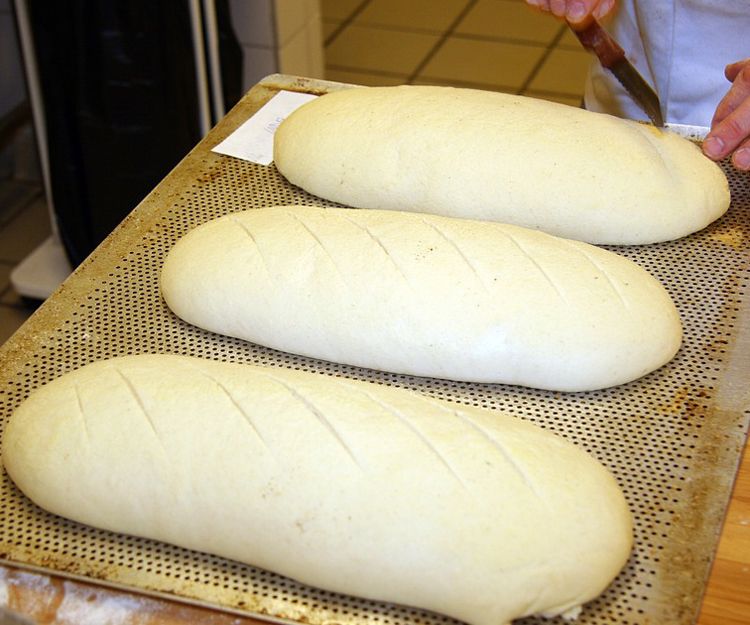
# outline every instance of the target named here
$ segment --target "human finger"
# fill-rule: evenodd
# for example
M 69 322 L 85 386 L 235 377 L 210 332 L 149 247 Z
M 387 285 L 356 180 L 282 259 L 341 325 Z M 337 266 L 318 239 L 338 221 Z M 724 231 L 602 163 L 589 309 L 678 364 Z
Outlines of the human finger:
M 728 80 L 733 82 L 741 71 L 749 66 L 750 66 L 750 58 L 742 60 L 730 64 L 726 66 L 724 72 L 725 76 Z
M 527 4 L 543 12 L 550 13 L 558 18 L 565 19 L 574 24 L 580 23 L 592 16 L 597 19 L 601 19 L 610 13 L 615 8 L 616 0 L 526 0 Z
M 564 17 L 573 24 L 579 23 L 589 19 L 589 17 L 600 19 L 607 15 L 614 8 L 615 0 L 567 0 L 566 9 Z
M 530 6 L 540 11 L 546 12 L 550 12 L 549 0 L 526 0 L 526 3 Z
M 734 166 L 738 169 L 746 171 L 750 171 L 750 139 L 748 139 L 743 142 L 733 154 L 731 159 Z
M 557 17 L 561 18 L 565 17 L 567 9 L 567 0 L 550 0 L 549 5 L 551 13 Z
M 593 12 L 593 16 L 598 20 L 604 18 L 614 10 L 616 4 L 616 0 L 603 0 L 598 3 Z
M 725 74 L 730 75 L 729 68 L 736 68 L 737 72 L 731 71 L 733 83 L 729 90 L 719 103 L 712 119 L 711 124 L 712 128 L 724 119 L 730 114 L 748 98 L 750 98 L 750 62 L 741 62 L 727 66 Z
M 744 143 L 750 136 L 750 97 L 746 97 L 733 111 L 714 125 L 703 143 L 703 152 L 710 158 L 717 160 L 725 157 L 743 145 L 741 150 L 745 150 Z M 744 162 L 744 153 L 736 157 L 740 162 Z

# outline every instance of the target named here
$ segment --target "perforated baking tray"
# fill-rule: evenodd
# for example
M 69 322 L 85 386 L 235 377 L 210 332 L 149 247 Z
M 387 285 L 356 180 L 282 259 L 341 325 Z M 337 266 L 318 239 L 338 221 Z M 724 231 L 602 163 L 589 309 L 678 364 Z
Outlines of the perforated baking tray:
M 567 395 L 500 385 L 460 383 L 387 374 L 298 357 L 201 331 L 174 317 L 159 296 L 158 275 L 163 259 L 174 242 L 191 228 L 228 212 L 280 204 L 332 205 L 291 186 L 276 171 L 209 151 L 281 88 L 314 93 L 342 87 L 335 84 L 276 75 L 261 81 L 137 208 L 34 316 L 0 350 L 0 422 L 3 426 L 16 406 L 36 387 L 94 360 L 135 353 L 178 353 L 226 361 L 296 368 L 408 388 L 455 402 L 506 411 L 570 439 L 600 459 L 619 480 L 635 517 L 635 548 L 625 570 L 602 596 L 585 607 L 580 624 L 692 623 L 696 617 L 748 424 L 750 401 L 747 382 L 750 371 L 750 315 L 747 291 L 750 274 L 750 176 L 726 168 L 734 198 L 729 213 L 708 229 L 679 241 L 641 247 L 610 248 L 644 266 L 664 284 L 678 306 L 685 329 L 684 345 L 671 363 L 641 380 L 614 389 Z M 0 489 L 0 560 L 15 566 L 34 568 L 277 620 L 358 625 L 453 622 L 447 618 L 416 610 L 321 592 L 258 569 L 160 543 L 96 530 L 46 514 L 24 498 L 3 473 Z M 523 623 L 561 622 L 527 618 Z

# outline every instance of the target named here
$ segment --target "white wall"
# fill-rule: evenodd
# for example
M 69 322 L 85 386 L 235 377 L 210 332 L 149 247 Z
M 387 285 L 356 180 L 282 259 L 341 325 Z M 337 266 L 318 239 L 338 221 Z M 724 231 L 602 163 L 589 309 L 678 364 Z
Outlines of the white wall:
M 233 27 L 244 51 L 243 86 L 245 92 L 266 75 L 277 72 L 316 78 L 324 78 L 324 65 L 320 0 L 229 0 Z

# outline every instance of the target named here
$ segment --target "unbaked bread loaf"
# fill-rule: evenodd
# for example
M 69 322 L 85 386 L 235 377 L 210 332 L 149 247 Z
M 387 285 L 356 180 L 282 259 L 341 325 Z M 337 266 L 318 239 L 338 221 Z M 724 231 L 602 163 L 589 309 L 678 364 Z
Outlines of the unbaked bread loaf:
M 661 285 L 638 265 L 616 254 L 592 246 L 509 225 L 400 212 L 302 207 L 279 207 L 235 213 L 199 226 L 178 242 L 169 253 L 161 271 L 161 289 L 167 304 L 181 319 L 205 329 L 285 351 L 336 362 L 392 372 L 465 381 L 507 383 L 554 390 L 575 391 L 597 389 L 632 381 L 671 360 L 681 344 L 681 326 L 677 310 Z
M 274 158 L 278 170 L 294 184 L 320 197 L 355 207 L 412 211 L 511 223 L 578 240 L 602 244 L 640 244 L 675 239 L 703 228 L 726 212 L 729 204 L 728 182 L 720 168 L 704 156 L 695 145 L 673 133 L 642 124 L 547 101 L 513 95 L 447 87 L 405 86 L 349 89 L 324 95 L 293 112 L 275 133 Z
M 53 513 L 104 529 L 151 538 L 255 565 L 324 589 L 430 609 L 479 625 L 501 625 L 523 615 L 569 613 L 604 590 L 627 560 L 632 542 L 631 518 L 623 496 L 609 472 L 591 456 L 565 440 L 520 419 L 493 411 L 446 403 L 404 390 L 298 371 L 224 363 L 179 356 L 151 355 L 100 361 L 66 375 L 35 391 L 12 415 L 3 440 L 3 462 L 12 480 L 37 504 Z

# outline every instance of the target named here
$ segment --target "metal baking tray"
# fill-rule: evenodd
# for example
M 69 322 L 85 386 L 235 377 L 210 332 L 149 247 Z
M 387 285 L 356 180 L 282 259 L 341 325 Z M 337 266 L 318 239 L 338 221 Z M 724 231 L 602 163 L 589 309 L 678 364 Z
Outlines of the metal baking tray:
M 0 350 L 0 424 L 4 425 L 16 406 L 34 389 L 68 371 L 100 359 L 135 353 L 176 353 L 226 361 L 296 368 L 408 388 L 434 397 L 509 412 L 572 440 L 602 461 L 620 482 L 635 517 L 635 548 L 625 569 L 604 594 L 586 606 L 578 622 L 585 625 L 688 624 L 696 618 L 748 425 L 750 405 L 750 316 L 748 291 L 750 255 L 750 177 L 725 165 L 734 198 L 728 214 L 704 231 L 677 241 L 647 246 L 610 248 L 642 265 L 662 282 L 680 310 L 685 332 L 684 345 L 672 362 L 642 379 L 620 387 L 594 392 L 567 394 L 500 385 L 461 383 L 376 372 L 299 357 L 202 331 L 175 318 L 158 295 L 158 274 L 166 253 L 178 238 L 205 221 L 235 211 L 280 204 L 333 205 L 288 184 L 273 167 L 256 165 L 209 151 L 280 89 L 319 93 L 344 87 L 338 84 L 273 74 L 254 87 L 214 130 L 183 160 Z M 161 543 L 97 530 L 43 512 L 23 497 L 3 472 L 0 488 L 0 561 L 10 564 L 279 621 L 349 625 L 453 622 L 448 618 L 413 609 L 337 595 L 307 587 L 263 570 Z M 563 622 L 529 618 L 523 624 Z

